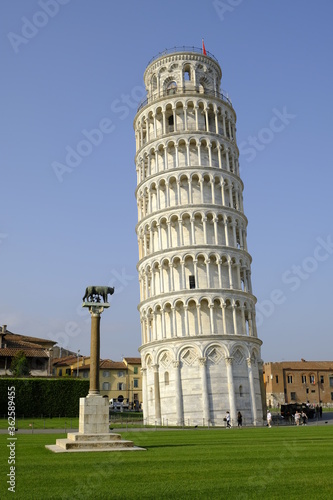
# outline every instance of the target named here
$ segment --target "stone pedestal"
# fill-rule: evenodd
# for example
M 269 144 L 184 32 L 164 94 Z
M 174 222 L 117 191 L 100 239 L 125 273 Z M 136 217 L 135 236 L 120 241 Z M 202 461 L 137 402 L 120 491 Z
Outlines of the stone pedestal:
M 57 439 L 55 445 L 46 445 L 45 447 L 54 453 L 77 452 L 124 451 L 144 451 L 146 449 L 135 446 L 132 441 L 122 440 L 120 435 L 112 433 L 104 434 L 92 434 L 68 433 L 66 439 Z
M 108 399 L 98 395 L 89 395 L 85 398 L 80 398 L 79 415 L 79 432 L 85 434 L 96 434 L 100 433 L 104 434 L 109 432 L 109 404 Z

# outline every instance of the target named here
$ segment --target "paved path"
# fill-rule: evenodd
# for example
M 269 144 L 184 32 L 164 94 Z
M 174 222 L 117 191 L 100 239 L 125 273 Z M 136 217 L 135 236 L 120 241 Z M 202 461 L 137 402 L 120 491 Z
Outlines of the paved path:
M 78 429 L 63 428 L 61 429 L 43 429 L 38 428 L 34 429 L 19 429 L 16 433 L 17 437 L 21 434 L 65 434 L 69 432 L 78 432 Z M 192 427 L 176 428 L 168 427 L 161 427 L 129 428 L 123 427 L 125 428 L 115 428 L 111 430 L 115 433 L 128 432 L 146 432 L 157 431 L 180 430 L 188 430 L 195 429 Z M 321 418 L 314 418 L 308 420 L 307 425 L 312 426 L 333 425 L 333 411 L 331 412 L 324 412 Z M 0 429 L 0 434 L 8 434 L 7 429 Z M 274 424 L 274 427 L 278 427 L 278 424 Z M 281 427 L 287 424 L 280 424 Z M 213 426 L 211 429 L 215 429 Z M 222 430 L 225 428 L 219 428 Z

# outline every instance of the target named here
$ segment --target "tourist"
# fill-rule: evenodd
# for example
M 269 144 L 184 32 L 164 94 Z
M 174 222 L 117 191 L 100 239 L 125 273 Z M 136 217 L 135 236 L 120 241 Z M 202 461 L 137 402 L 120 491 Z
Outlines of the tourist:
M 322 410 L 323 410 L 321 405 L 320 404 L 319 411 L 319 415 L 321 419 L 322 417 Z
M 228 410 L 226 413 L 225 421 L 226 419 L 226 426 L 227 428 L 231 428 L 230 419 L 230 414 Z
M 294 416 L 294 417 L 296 425 L 299 426 L 300 420 L 301 415 L 297 409 Z
M 303 421 L 303 425 L 306 425 L 307 416 L 305 412 L 303 411 L 302 410 L 301 416 Z
M 242 427 L 242 415 L 240 411 L 238 411 L 237 417 L 238 427 Z
M 267 410 L 267 425 L 270 429 L 271 428 L 272 420 L 272 416 L 270 410 Z

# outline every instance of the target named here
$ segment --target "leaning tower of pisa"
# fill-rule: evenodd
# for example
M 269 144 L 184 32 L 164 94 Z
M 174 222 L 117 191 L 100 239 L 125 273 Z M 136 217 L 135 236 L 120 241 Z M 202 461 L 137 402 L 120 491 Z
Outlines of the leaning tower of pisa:
M 220 90 L 222 71 L 214 55 L 195 48 L 183 47 L 162 52 L 150 61 L 143 76 L 148 97 L 140 105 L 134 121 L 136 141 L 136 155 L 138 223 L 136 227 L 139 249 L 138 271 L 140 286 L 140 313 L 142 342 L 141 346 L 144 420 L 147 424 L 178 425 L 223 425 L 226 411 L 230 412 L 234 424 L 239 410 L 242 414 L 244 423 L 259 426 L 263 417 L 261 391 L 261 342 L 257 337 L 255 317 L 255 301 L 251 284 L 251 257 L 248 252 L 246 239 L 247 220 L 243 208 L 243 183 L 240 177 L 236 136 L 236 115 L 230 100 Z

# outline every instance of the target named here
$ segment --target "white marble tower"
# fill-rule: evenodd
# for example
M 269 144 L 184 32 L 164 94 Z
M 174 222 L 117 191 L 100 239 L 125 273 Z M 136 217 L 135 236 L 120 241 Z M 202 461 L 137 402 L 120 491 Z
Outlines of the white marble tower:
M 226 410 L 230 411 L 232 423 L 236 422 L 237 411 L 242 412 L 244 424 L 257 425 L 262 424 L 261 369 L 260 341 L 257 337 L 255 317 L 255 301 L 251 284 L 251 257 L 248 252 L 246 238 L 247 219 L 243 210 L 243 183 L 239 174 L 239 152 L 236 141 L 236 114 L 229 99 L 220 90 L 222 71 L 215 57 L 198 49 L 183 47 L 166 51 L 151 60 L 143 75 L 148 97 L 140 106 L 135 118 L 137 188 L 138 222 L 136 227 L 139 249 L 138 271 L 140 284 L 140 312 L 142 339 L 141 345 L 144 419 L 148 424 L 177 425 L 222 425 Z

